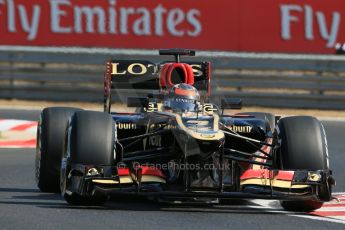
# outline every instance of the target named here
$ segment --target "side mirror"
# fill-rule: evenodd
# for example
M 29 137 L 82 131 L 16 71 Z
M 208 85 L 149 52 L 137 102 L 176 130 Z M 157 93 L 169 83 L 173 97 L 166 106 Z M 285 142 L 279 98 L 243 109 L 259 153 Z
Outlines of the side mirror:
M 127 107 L 147 107 L 148 103 L 148 99 L 146 98 L 142 98 L 131 97 L 127 98 Z
M 236 98 L 225 98 L 221 100 L 221 109 L 241 109 L 242 107 L 242 99 Z

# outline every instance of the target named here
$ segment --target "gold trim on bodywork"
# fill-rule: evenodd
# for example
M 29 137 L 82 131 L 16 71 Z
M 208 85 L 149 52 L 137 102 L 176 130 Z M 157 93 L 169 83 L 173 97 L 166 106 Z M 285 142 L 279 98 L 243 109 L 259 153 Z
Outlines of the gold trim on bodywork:
M 192 130 L 187 128 L 183 123 L 181 116 L 182 115 L 176 114 L 171 114 L 176 117 L 176 121 L 179 127 L 188 134 L 194 138 L 200 140 L 210 141 L 211 140 L 220 140 L 224 138 L 225 138 L 224 134 L 223 132 L 219 130 L 219 115 L 216 113 L 214 113 L 214 129 L 215 133 L 202 133 L 196 132 Z
M 321 175 L 317 173 L 315 173 L 309 172 L 308 175 L 308 181 L 310 181 L 315 182 L 320 181 L 321 177 Z
M 120 175 L 119 180 L 109 179 L 93 179 L 92 182 L 102 184 L 127 184 L 132 183 L 134 182 L 132 178 L 129 176 L 121 176 Z
M 134 182 L 132 178 L 129 176 L 121 176 L 120 179 L 120 181 L 111 179 L 93 179 L 92 181 L 93 183 L 104 184 L 130 184 Z M 160 177 L 148 175 L 143 175 L 141 179 L 141 182 L 144 183 L 166 183 L 166 180 Z
M 256 185 L 273 187 L 295 189 L 307 188 L 310 186 L 308 185 L 292 185 L 291 181 L 280 180 L 274 179 L 273 180 L 262 178 L 263 179 L 256 178 L 254 179 L 250 179 L 242 180 L 240 183 L 241 186 L 246 185 Z
M 105 180 L 99 179 L 93 179 L 92 181 L 93 183 L 104 184 L 119 184 L 119 181 L 106 179 L 107 180 L 103 179 Z
M 122 184 L 133 183 L 134 182 L 131 176 L 121 176 L 119 177 L 120 179 L 120 183 Z
M 166 180 L 160 177 L 148 175 L 143 175 L 141 178 L 141 182 L 145 183 L 149 182 L 164 183 L 165 185 L 166 181 Z

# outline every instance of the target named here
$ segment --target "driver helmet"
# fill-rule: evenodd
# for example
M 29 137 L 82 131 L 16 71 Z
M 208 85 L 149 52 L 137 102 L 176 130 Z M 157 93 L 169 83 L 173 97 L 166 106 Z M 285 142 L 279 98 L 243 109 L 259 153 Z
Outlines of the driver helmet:
M 184 83 L 180 83 L 173 86 L 169 91 L 166 97 L 166 99 L 164 103 L 165 108 L 173 110 L 178 111 L 188 112 L 197 110 L 200 103 L 200 96 L 196 88 L 188 84 Z

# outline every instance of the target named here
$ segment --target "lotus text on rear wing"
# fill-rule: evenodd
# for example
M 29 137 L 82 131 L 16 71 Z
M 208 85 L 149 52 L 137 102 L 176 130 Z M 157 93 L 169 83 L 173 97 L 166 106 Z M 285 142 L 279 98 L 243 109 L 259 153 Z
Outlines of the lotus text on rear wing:
M 127 66 L 124 66 L 120 67 L 120 63 L 112 63 L 112 70 L 111 74 L 114 75 L 143 75 L 150 74 L 154 75 L 158 73 L 162 66 L 158 65 L 159 64 L 147 63 L 132 63 Z M 202 68 L 203 67 L 199 64 L 200 65 L 191 65 L 195 77 L 198 77 L 203 75 Z

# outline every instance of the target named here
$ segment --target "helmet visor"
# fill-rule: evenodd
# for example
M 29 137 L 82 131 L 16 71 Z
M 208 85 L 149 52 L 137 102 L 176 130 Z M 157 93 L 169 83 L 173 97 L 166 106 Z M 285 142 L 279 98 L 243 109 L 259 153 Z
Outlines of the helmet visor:
M 198 107 L 194 99 L 180 98 L 176 97 L 178 98 L 170 98 L 168 101 L 167 106 L 171 108 L 173 110 L 187 112 L 192 111 L 196 111 Z

